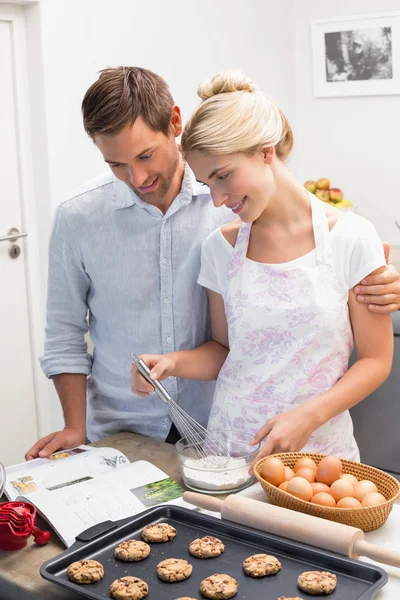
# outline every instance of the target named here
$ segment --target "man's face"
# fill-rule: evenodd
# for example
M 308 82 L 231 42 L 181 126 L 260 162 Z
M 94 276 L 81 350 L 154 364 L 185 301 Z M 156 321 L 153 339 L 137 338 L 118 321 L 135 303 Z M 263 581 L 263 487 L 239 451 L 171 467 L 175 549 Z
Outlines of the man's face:
M 95 142 L 116 177 L 128 185 L 143 201 L 156 206 L 162 206 L 168 192 L 175 181 L 181 157 L 175 138 L 181 133 L 182 126 L 179 108 L 174 107 L 172 111 L 170 132 L 168 136 L 149 127 L 140 115 L 132 126 L 127 126 L 119 133 L 115 135 L 107 135 L 101 134 L 94 137 Z

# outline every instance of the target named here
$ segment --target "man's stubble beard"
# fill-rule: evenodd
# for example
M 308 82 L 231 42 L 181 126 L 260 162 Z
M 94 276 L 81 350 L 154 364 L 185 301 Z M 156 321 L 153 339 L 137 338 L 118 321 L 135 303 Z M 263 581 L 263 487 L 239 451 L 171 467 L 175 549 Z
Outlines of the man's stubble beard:
M 161 203 L 167 194 L 172 184 L 175 175 L 178 169 L 180 162 L 180 155 L 178 154 L 174 162 L 171 166 L 168 173 L 167 178 L 160 174 L 156 175 L 159 179 L 158 183 L 157 188 L 154 192 L 146 193 L 142 194 L 137 188 L 128 183 L 129 186 L 136 195 L 143 201 L 149 204 L 154 205 Z

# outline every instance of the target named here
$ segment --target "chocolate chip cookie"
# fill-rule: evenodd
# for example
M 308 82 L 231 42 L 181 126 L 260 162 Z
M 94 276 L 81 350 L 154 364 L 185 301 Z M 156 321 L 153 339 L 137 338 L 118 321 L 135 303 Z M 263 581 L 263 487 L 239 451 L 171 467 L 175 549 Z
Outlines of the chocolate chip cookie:
M 133 540 L 127 540 L 121 543 L 115 548 L 114 553 L 115 557 L 119 560 L 127 562 L 135 561 L 140 561 L 144 559 L 149 556 L 151 550 L 149 545 L 144 542 L 132 539 Z
M 255 554 L 245 559 L 243 563 L 243 568 L 246 575 L 256 578 L 258 578 L 276 574 L 281 568 L 281 564 L 279 560 L 275 557 L 270 555 L 264 554 Z
M 303 572 L 298 578 L 298 587 L 303 591 L 311 595 L 319 595 L 323 594 L 328 595 L 332 593 L 336 588 L 337 580 L 336 575 L 328 572 L 318 571 L 311 571 L 309 572 Z
M 193 566 L 187 561 L 183 559 L 168 558 L 162 561 L 157 565 L 157 573 L 160 579 L 166 582 L 177 582 L 182 581 L 188 578 L 192 573 Z
M 115 600 L 142 600 L 148 593 L 148 587 L 147 583 L 136 577 L 126 576 L 114 581 L 110 586 L 110 595 Z
M 231 576 L 224 574 L 215 574 L 203 580 L 200 585 L 200 591 L 203 596 L 212 600 L 227 600 L 237 594 L 238 590 L 238 582 Z
M 142 537 L 145 542 L 160 543 L 164 543 L 170 541 L 174 539 L 176 535 L 176 529 L 170 525 L 166 523 L 161 523 L 157 524 L 150 524 L 145 527 L 142 532 Z
M 204 559 L 208 558 L 212 558 L 220 556 L 224 551 L 224 544 L 218 538 L 211 536 L 205 536 L 205 537 L 196 539 L 191 542 L 189 546 L 189 553 L 196 557 Z
M 68 568 L 67 573 L 68 577 L 72 582 L 80 584 L 89 584 L 94 583 L 101 580 L 104 576 L 104 569 L 102 565 L 98 562 L 94 560 L 82 560 L 72 563 Z

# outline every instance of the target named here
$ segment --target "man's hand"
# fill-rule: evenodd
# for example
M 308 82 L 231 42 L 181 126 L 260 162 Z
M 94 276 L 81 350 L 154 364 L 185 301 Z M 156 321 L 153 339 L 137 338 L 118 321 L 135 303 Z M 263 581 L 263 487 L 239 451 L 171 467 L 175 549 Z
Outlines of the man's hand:
M 387 268 L 384 272 L 366 277 L 361 283 L 354 287 L 354 291 L 359 302 L 368 304 L 368 309 L 374 312 L 385 314 L 393 312 L 400 309 L 400 276 L 396 269 L 391 265 L 389 260 L 390 248 L 389 244 L 385 242 L 384 247 Z
M 42 438 L 26 453 L 25 458 L 28 461 L 37 458 L 46 458 L 58 450 L 69 449 L 85 443 L 86 439 L 86 433 L 85 428 L 74 428 L 66 426 L 62 431 L 54 432 Z
M 144 361 L 151 371 L 150 376 L 153 379 L 162 380 L 173 374 L 173 370 L 175 367 L 175 361 L 167 354 L 165 355 L 142 355 L 138 357 Z M 134 395 L 141 397 L 145 397 L 154 392 L 154 388 L 138 371 L 134 362 L 133 361 L 131 370 L 132 376 L 132 383 L 131 390 Z

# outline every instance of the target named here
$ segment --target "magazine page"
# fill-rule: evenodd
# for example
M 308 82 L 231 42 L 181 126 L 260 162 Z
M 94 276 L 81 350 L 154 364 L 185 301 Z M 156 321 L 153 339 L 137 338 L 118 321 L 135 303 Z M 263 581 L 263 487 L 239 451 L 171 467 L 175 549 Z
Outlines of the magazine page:
M 92 526 L 107 520 L 116 521 L 136 514 L 143 511 L 152 506 L 168 503 L 184 506 L 191 509 L 195 508 L 182 500 L 183 489 L 162 471 L 150 463 L 143 461 L 127 464 L 123 468 L 105 471 L 94 478 L 86 479 L 75 485 L 43 489 L 32 494 L 24 494 L 23 499 L 34 503 L 39 512 L 54 529 L 65 544 L 69 546 L 73 544 L 77 535 Z
M 120 467 L 127 465 L 129 461 L 123 453 L 115 449 L 109 448 L 97 448 L 83 445 L 76 448 L 55 453 L 49 457 L 36 459 L 6 468 L 6 484 L 4 492 L 9 500 L 14 500 L 19 496 L 25 496 L 29 494 L 33 502 L 33 495 L 41 491 L 61 489 L 67 486 L 73 486 L 79 483 L 92 480 L 100 474 L 109 471 L 114 471 Z

